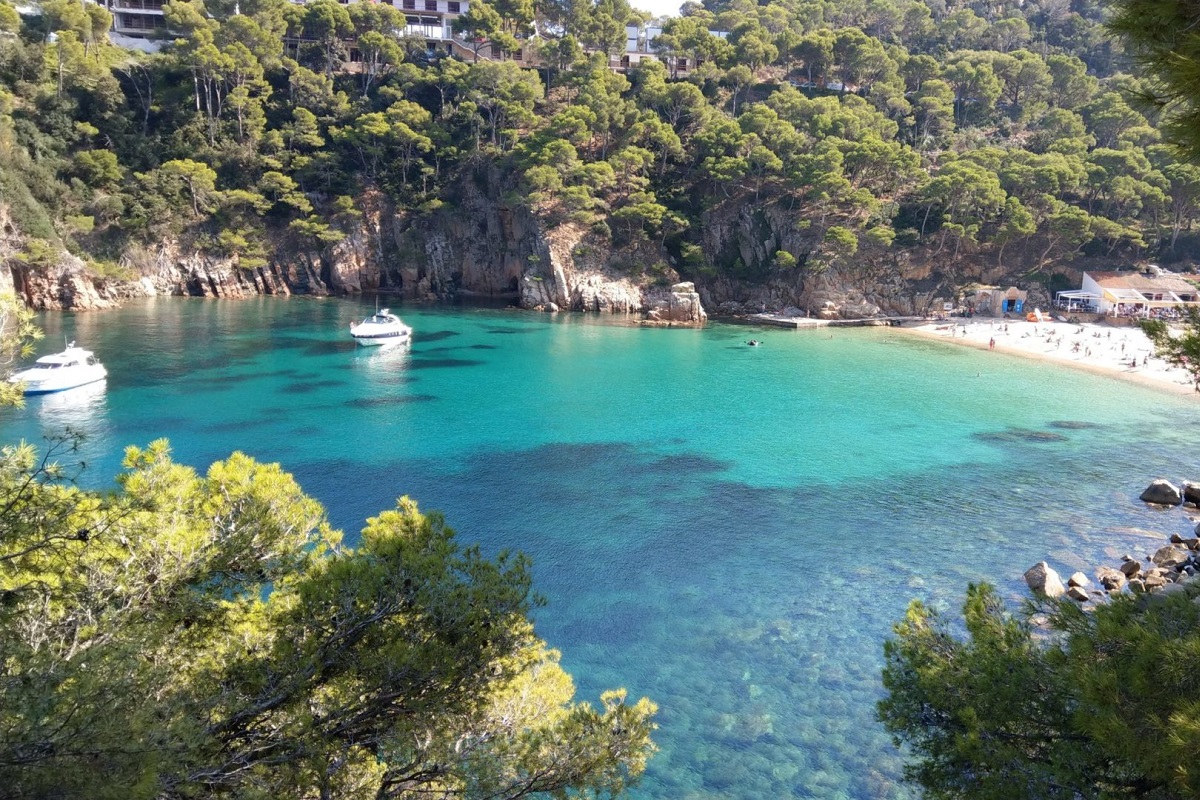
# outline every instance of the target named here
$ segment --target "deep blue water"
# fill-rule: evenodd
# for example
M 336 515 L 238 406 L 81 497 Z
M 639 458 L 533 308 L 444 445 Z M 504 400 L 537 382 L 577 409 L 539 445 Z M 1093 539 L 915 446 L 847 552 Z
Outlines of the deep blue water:
M 201 468 L 237 449 L 287 468 L 353 539 L 364 520 L 406 494 L 445 514 L 464 540 L 532 555 L 536 587 L 550 602 L 537 616 L 539 634 L 561 650 L 585 700 L 617 685 L 660 704 L 659 752 L 635 796 L 642 798 L 901 798 L 900 757 L 874 718 L 883 640 L 912 597 L 955 611 L 968 581 L 990 580 L 1018 598 L 1024 569 L 1043 558 L 1066 574 L 1151 549 L 1170 532 L 1185 532 L 1184 516 L 1149 511 L 1136 497 L 1152 477 L 1199 478 L 1195 448 L 1200 402 L 1036 362 L 919 339 L 889 330 L 782 331 L 713 324 L 702 330 L 642 328 L 579 316 L 420 307 L 399 309 L 417 333 L 411 350 L 356 349 L 345 328 L 374 306 L 349 301 L 264 298 L 244 301 L 152 300 L 103 314 L 46 316 L 42 353 L 60 349 L 64 335 L 97 352 L 111 372 L 106 389 L 30 399 L 24 411 L 0 411 L 1 441 L 36 440 L 69 425 L 88 434 L 86 482 L 107 486 L 118 470 L 123 446 L 169 437 L 177 460 Z

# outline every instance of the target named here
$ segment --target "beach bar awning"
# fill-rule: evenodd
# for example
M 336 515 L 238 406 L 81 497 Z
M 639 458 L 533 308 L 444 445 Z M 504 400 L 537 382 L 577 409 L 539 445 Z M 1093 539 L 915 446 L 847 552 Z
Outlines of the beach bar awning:
M 1105 287 L 1104 292 L 1106 298 L 1115 303 L 1136 304 L 1143 304 L 1149 301 L 1141 292 L 1128 288 L 1111 288 Z
M 1056 302 L 1062 305 L 1067 305 L 1069 309 L 1078 306 L 1085 306 L 1098 307 L 1101 299 L 1100 295 L 1094 293 L 1081 290 L 1068 290 L 1056 292 Z

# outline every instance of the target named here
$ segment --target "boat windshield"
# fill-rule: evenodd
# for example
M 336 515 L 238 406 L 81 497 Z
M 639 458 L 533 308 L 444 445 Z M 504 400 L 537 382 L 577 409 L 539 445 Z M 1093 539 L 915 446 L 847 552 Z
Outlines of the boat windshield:
M 44 370 L 57 369 L 65 365 L 58 362 L 43 362 L 39 361 L 33 365 L 32 369 Z

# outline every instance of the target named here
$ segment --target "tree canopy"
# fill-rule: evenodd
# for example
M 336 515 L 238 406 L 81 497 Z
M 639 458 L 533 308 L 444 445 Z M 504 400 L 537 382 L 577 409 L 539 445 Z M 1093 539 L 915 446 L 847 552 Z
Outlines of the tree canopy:
M 623 691 L 607 692 L 596 707 L 574 701 L 572 679 L 559 667 L 559 654 L 535 636 L 528 615 L 534 605 L 527 559 L 505 553 L 492 560 L 461 544 L 439 514 L 422 512 L 407 498 L 368 521 L 353 549 L 328 525 L 323 511 L 280 467 L 235 454 L 201 474 L 173 461 L 166 441 L 128 450 L 114 493 L 78 489 L 69 437 L 40 455 L 26 443 L 0 449 L 0 782 L 7 797 L 153 798 L 180 797 L 360 798 L 582 796 L 616 794 L 641 772 L 652 750 L 653 703 L 627 701 Z
M 1140 97 L 1162 117 L 1163 128 L 1169 137 L 1181 146 L 1193 161 L 1200 159 L 1200 41 L 1194 32 L 1200 21 L 1200 12 L 1195 5 L 1177 0 L 1116 0 L 1109 27 L 1124 38 L 1130 47 L 1130 52 L 1149 77 Z
M 1026 605 L 1019 613 L 1007 610 L 991 586 L 970 586 L 964 605 L 965 637 L 951 621 L 915 600 L 885 646 L 884 698 L 878 714 L 897 742 L 908 746 L 911 756 L 905 775 L 923 789 L 926 797 L 992 800 L 1019 798 L 1184 798 L 1200 794 L 1200 774 L 1194 760 L 1200 744 L 1200 695 L 1191 677 L 1200 664 L 1200 609 L 1193 584 L 1167 595 L 1118 594 L 1086 611 L 1071 599 Z
M 1172 365 L 1183 368 L 1191 377 L 1196 391 L 1200 393 L 1200 310 L 1193 308 L 1183 309 L 1183 324 L 1176 329 L 1169 322 L 1159 319 L 1141 321 L 1141 327 L 1155 346 L 1156 355 L 1165 359 Z
M 363 224 L 353 211 L 364 196 L 381 197 L 406 225 L 453 203 L 466 185 L 486 174 L 503 203 L 532 210 L 546 226 L 581 224 L 614 249 L 631 248 L 701 277 L 724 273 L 755 281 L 825 269 L 827 242 L 854 237 L 857 267 L 885 272 L 911 260 L 972 261 L 1027 272 L 1081 259 L 1187 261 L 1200 254 L 1199 207 L 1188 165 L 1169 148 L 1134 97 L 1160 91 L 1159 83 L 1122 72 L 1130 62 L 1104 28 L 1105 14 L 1096 4 L 883 2 L 836 4 L 815 0 L 690 4 L 648 43 L 655 56 L 621 67 L 625 25 L 646 19 L 622 0 L 572 4 L 475 3 L 456 23 L 464 59 L 429 50 L 427 40 L 406 32 L 401 11 L 367 3 L 173 0 L 164 9 L 172 39 L 155 55 L 136 54 L 107 44 L 108 20 L 65 2 L 42 17 L 10 20 L 19 36 L 0 39 L 0 182 L 19 234 L 103 266 L 136 248 L 172 241 L 227 257 L 249 270 L 291 250 L 330 247 Z M 703 231 L 748 205 L 758 209 L 753 253 Z M 1162 26 L 1191 30 L 1173 16 Z

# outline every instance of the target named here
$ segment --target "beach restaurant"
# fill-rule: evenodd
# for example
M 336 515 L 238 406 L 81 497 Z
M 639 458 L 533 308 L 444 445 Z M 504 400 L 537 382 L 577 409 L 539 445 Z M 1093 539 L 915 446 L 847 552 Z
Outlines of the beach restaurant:
M 1182 306 L 1200 307 L 1200 288 L 1178 275 L 1166 274 L 1156 267 L 1144 272 L 1104 272 L 1084 273 L 1080 290 L 1056 292 L 1056 306 L 1063 309 L 1091 311 L 1113 316 L 1130 316 L 1151 317 Z

